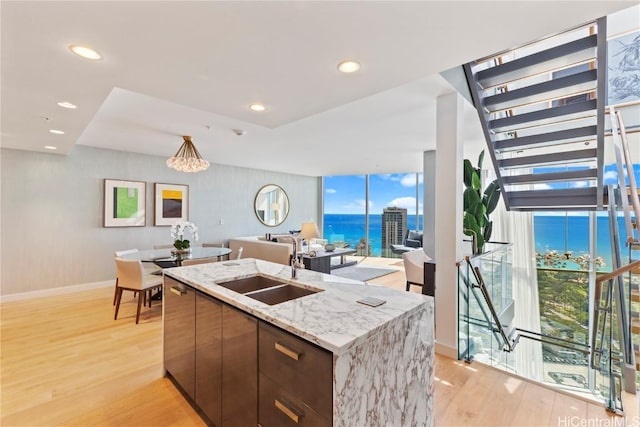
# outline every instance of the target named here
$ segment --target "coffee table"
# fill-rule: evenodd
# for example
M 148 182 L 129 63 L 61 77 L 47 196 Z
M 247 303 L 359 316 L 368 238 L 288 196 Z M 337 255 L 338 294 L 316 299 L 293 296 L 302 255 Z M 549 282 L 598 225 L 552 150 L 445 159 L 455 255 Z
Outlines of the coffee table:
M 346 248 L 337 248 L 334 250 L 329 252 L 329 251 L 320 250 L 316 251 L 316 256 L 303 255 L 303 262 L 306 269 L 320 272 L 330 274 L 332 269 L 340 268 L 356 264 L 356 261 L 346 262 L 345 257 L 347 255 L 355 254 L 357 250 Z M 331 262 L 331 258 L 338 256 L 341 258 L 340 263 L 332 265 Z

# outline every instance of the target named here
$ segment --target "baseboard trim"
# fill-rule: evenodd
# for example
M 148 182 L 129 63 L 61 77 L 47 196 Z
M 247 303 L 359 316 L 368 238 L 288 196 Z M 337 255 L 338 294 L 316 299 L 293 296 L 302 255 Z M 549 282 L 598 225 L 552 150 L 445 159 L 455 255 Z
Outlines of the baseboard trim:
M 102 288 L 111 286 L 114 287 L 114 280 L 107 280 L 109 281 L 104 281 L 68 286 L 47 289 L 0 296 L 0 303 L 24 300 L 60 295 L 82 291 Z
M 436 340 L 435 345 L 435 353 L 445 356 L 452 359 L 458 359 L 458 350 L 455 348 L 439 343 Z

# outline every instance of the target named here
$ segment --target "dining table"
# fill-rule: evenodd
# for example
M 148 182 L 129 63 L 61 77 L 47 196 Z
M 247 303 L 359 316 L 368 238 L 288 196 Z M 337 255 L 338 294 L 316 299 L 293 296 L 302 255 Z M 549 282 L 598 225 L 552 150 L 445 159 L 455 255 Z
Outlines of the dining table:
M 231 254 L 231 249 L 223 247 L 206 247 L 196 246 L 191 248 L 187 253 L 173 253 L 173 249 L 169 248 L 141 250 L 130 254 L 123 255 L 122 258 L 131 259 L 138 259 L 144 262 L 151 262 L 162 268 L 167 268 L 181 266 L 183 261 L 187 259 L 197 259 L 215 257 L 220 261 L 222 257 Z
M 223 247 L 205 247 L 198 246 L 191 247 L 189 251 L 185 253 L 175 253 L 173 249 L 169 248 L 141 250 L 121 256 L 122 258 L 131 259 L 138 259 L 143 262 L 151 262 L 162 268 L 168 268 L 181 266 L 183 261 L 187 259 L 196 259 L 217 257 L 219 261 L 225 256 L 231 254 L 231 249 Z M 159 291 L 151 297 L 154 300 L 162 300 L 162 291 Z M 162 274 L 160 269 L 158 274 Z

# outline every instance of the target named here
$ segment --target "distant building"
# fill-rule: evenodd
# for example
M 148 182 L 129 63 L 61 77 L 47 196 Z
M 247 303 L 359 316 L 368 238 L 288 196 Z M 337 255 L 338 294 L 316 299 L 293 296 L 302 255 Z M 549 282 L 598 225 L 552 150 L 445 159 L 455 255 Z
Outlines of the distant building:
M 395 207 L 388 207 L 383 209 L 381 233 L 381 248 L 383 257 L 399 257 L 391 252 L 390 245 L 395 244 L 403 244 L 403 240 L 407 227 L 407 209 Z

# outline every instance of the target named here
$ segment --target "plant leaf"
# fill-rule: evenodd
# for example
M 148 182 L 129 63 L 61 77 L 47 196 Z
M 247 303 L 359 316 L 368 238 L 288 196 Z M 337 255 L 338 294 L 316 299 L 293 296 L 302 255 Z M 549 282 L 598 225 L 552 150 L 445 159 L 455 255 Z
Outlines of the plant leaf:
M 485 220 L 486 214 L 485 216 L 486 209 L 483 203 L 477 203 L 475 206 L 473 214 L 479 227 L 482 228 L 485 224 Z
M 482 204 L 480 196 L 476 190 L 470 187 L 465 189 L 463 196 L 463 207 L 465 211 L 475 212 L 475 204 Z
M 472 176 L 472 187 L 477 190 L 480 190 L 481 186 L 481 179 L 478 170 L 474 170 Z
M 492 233 L 492 221 L 488 221 L 490 222 L 487 222 L 483 230 L 483 237 L 485 241 L 489 241 Z
M 483 203 L 486 207 L 486 212 L 489 216 L 495 209 L 500 199 L 501 190 L 496 179 L 490 185 L 485 189 L 483 199 Z
M 468 159 L 465 159 L 463 163 L 464 176 L 463 180 L 466 187 L 471 187 L 472 185 L 472 176 L 474 169 L 471 163 Z
M 465 235 L 472 236 L 480 234 L 480 229 L 474 216 L 470 214 L 465 214 L 463 220 L 463 231 Z
M 481 171 L 484 158 L 485 153 L 484 148 L 479 155 L 477 167 L 478 167 Z

